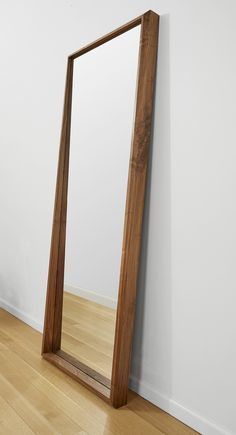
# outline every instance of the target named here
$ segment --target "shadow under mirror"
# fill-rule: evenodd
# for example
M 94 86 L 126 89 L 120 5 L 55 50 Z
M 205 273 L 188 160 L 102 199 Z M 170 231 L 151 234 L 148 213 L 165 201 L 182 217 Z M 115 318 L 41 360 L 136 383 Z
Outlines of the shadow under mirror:
M 140 25 L 74 60 L 70 153 L 66 237 L 63 310 L 61 346 L 61 356 L 109 388 L 111 379 L 117 305 L 119 285 L 125 210 L 130 152 L 134 114 L 135 97 L 140 33 Z

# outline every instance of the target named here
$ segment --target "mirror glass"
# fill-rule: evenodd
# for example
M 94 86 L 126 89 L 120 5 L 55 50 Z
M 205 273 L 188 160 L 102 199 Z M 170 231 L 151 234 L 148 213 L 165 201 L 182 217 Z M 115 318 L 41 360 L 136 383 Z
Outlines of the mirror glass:
M 140 31 L 140 25 L 78 58 L 74 62 L 70 153 L 66 241 L 63 309 L 61 349 L 67 359 L 108 386 L 111 378 L 116 316 L 122 248 L 130 149 L 132 136 Z

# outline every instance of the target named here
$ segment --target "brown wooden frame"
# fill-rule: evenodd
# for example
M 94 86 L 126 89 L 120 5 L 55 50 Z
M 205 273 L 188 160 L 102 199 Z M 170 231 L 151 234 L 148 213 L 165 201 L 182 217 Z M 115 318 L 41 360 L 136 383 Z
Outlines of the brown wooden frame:
M 62 126 L 58 166 L 50 256 L 42 351 L 43 357 L 80 382 L 117 408 L 127 403 L 127 396 L 136 296 L 137 278 L 141 244 L 142 226 L 149 145 L 150 139 L 157 54 L 159 22 L 159 16 L 151 10 L 139 17 L 70 55 L 68 59 Z M 65 250 L 68 178 L 72 95 L 73 73 L 73 63 L 76 58 L 116 37 L 141 24 L 138 73 L 135 114 L 129 169 L 121 265 L 117 312 L 114 351 L 113 357 L 112 378 L 110 383 L 100 375 L 72 358 L 60 349 L 61 340 Z

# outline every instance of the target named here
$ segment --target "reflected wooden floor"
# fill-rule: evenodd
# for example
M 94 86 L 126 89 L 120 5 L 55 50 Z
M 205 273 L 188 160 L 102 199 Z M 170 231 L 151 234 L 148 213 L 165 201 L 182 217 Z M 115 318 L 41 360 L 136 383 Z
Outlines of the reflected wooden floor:
M 62 339 L 61 348 L 66 352 L 104 376 L 109 379 L 111 379 L 112 362 L 115 330 L 116 311 L 112 309 L 64 291 L 63 311 L 62 334 Z
M 85 435 L 192 435 L 197 433 L 134 393 L 130 392 L 128 405 L 118 410 L 112 408 L 92 393 L 42 358 L 40 354 L 42 335 L 0 308 L 0 435 L 26 435 L 30 434 L 45 435 L 59 434 L 64 435 L 78 434 Z

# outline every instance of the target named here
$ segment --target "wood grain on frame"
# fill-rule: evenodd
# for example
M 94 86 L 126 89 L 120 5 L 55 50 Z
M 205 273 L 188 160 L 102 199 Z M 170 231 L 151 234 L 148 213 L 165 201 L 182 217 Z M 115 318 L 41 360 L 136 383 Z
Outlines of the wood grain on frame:
M 58 166 L 56 189 L 53 221 L 50 258 L 49 264 L 48 281 L 47 295 L 45 312 L 44 327 L 42 350 L 42 354 L 55 351 L 60 348 L 61 327 L 62 317 L 62 311 L 64 276 L 65 245 L 66 227 L 67 199 L 69 159 L 70 138 L 71 116 L 72 93 L 73 75 L 73 61 L 68 58 L 66 81 L 62 125 Z
M 130 162 L 126 206 L 123 244 L 118 302 L 112 377 L 111 399 L 112 403 L 115 407 L 119 407 L 127 403 L 128 384 L 135 309 L 138 271 L 142 232 L 142 222 L 144 206 L 146 179 L 152 119 L 157 50 L 158 28 L 159 16 L 150 11 L 145 14 L 142 19 L 139 65 L 134 128 Z
M 151 128 L 158 40 L 159 17 L 156 13 L 149 11 L 143 15 L 99 39 L 69 56 L 68 61 L 64 106 L 55 200 L 47 294 L 44 325 L 42 352 L 43 357 L 79 381 L 115 407 L 119 407 L 127 403 L 127 398 L 133 327 L 135 313 L 136 293 L 142 230 L 142 226 L 149 147 Z M 141 25 L 138 75 L 136 95 L 136 106 L 129 169 L 121 266 L 116 325 L 111 387 L 98 381 L 99 377 L 78 364 L 73 364 L 73 360 L 60 350 L 61 340 L 65 248 L 69 155 L 73 73 L 73 61 L 78 57 L 116 37 L 138 25 Z
M 56 353 L 47 353 L 42 356 L 54 365 L 61 369 L 61 370 L 75 379 L 81 383 L 92 391 L 97 392 L 95 393 L 106 401 L 110 403 L 110 389 L 105 386 L 75 366 L 68 361 L 63 358 Z

